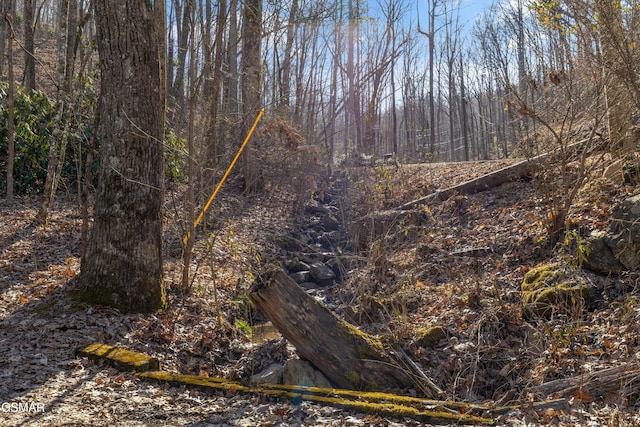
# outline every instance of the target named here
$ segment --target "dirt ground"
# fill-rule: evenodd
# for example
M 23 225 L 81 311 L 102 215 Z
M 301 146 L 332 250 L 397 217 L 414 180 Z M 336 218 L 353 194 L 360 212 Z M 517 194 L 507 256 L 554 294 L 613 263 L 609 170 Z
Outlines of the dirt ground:
M 251 426 L 302 425 L 307 426 L 422 425 L 410 419 L 390 419 L 307 402 L 295 402 L 227 392 L 213 395 L 199 391 L 144 382 L 132 375 L 75 356 L 75 350 L 96 340 L 157 356 L 165 370 L 240 379 L 277 357 L 291 357 L 291 348 L 278 356 L 268 350 L 283 346 L 251 337 L 240 325 L 253 322 L 246 296 L 257 264 L 279 254 L 272 237 L 295 229 L 288 193 L 273 191 L 247 199 L 231 188 L 217 198 L 210 230 L 196 248 L 192 269 L 195 277 L 191 294 L 185 298 L 176 291 L 181 271 L 178 202 L 168 196 L 165 253 L 169 310 L 151 315 L 124 315 L 108 307 L 89 306 L 73 297 L 74 280 L 80 269 L 81 218 L 73 197 L 61 194 L 46 227 L 34 224 L 37 199 L 18 199 L 12 204 L 0 203 L 0 424 L 9 426 L 92 425 L 145 426 Z M 472 196 L 460 196 L 429 207 L 433 222 L 416 235 L 413 230 L 378 244 L 376 249 L 360 254 L 363 260 L 345 282 L 329 290 L 340 314 L 361 319 L 360 327 L 367 332 L 392 335 L 450 398 L 476 402 L 527 403 L 555 397 L 566 398 L 570 409 L 537 411 L 526 406 L 498 417 L 495 425 L 638 426 L 638 376 L 602 395 L 539 396 L 530 391 L 534 385 L 626 364 L 638 364 L 639 327 L 638 274 L 620 278 L 588 276 L 610 291 L 607 298 L 582 316 L 554 318 L 545 323 L 526 323 L 519 312 L 519 286 L 527 269 L 559 258 L 558 247 L 545 249 L 541 243 L 545 204 L 530 182 L 518 181 Z M 363 211 L 398 205 L 419 195 L 460 182 L 501 166 L 489 163 L 464 166 L 406 166 L 383 173 L 371 168 L 371 181 L 384 184 L 367 197 L 375 202 L 368 206 L 357 205 Z M 622 187 L 583 194 L 572 213 L 570 222 L 583 231 L 605 227 L 610 204 L 638 190 Z M 442 324 L 447 336 L 428 349 L 414 344 L 420 327 Z M 381 316 L 364 306 L 362 295 L 374 295 L 388 306 Z M 467 249 L 492 248 L 480 257 L 467 257 Z M 360 202 L 356 192 L 350 194 L 352 205 Z M 534 344 L 524 336 L 541 336 Z

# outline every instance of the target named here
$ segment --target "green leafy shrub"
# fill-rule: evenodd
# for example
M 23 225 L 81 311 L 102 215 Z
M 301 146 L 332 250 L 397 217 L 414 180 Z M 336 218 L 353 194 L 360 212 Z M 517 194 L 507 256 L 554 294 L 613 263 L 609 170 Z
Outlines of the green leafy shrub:
M 15 185 L 14 192 L 18 195 L 39 194 L 42 190 L 47 172 L 47 168 L 57 106 L 56 101 L 40 91 L 25 92 L 22 87 L 17 87 L 14 108 L 15 139 L 14 143 L 15 151 L 14 169 Z M 67 108 L 62 120 L 69 120 L 67 148 L 75 154 L 66 156 L 62 171 L 62 183 L 77 182 L 82 161 L 82 157 L 86 152 L 92 130 L 93 110 L 97 94 L 88 83 L 79 94 L 71 108 Z M 6 176 L 7 166 L 8 136 L 7 125 L 8 113 L 6 103 L 6 83 L 0 83 L 0 174 Z M 0 192 L 6 192 L 6 180 L 2 179 L 0 183 Z
M 176 135 L 173 130 L 168 130 L 165 135 L 165 175 L 170 181 L 184 183 L 187 179 L 187 169 L 186 165 L 187 161 L 186 150 L 186 140 Z
M 15 189 L 15 194 L 32 194 L 40 191 L 46 177 L 46 170 L 48 158 L 49 144 L 53 128 L 53 120 L 55 113 L 55 103 L 40 91 L 25 92 L 19 87 L 15 99 L 14 111 L 15 135 L 15 159 L 14 163 Z M 6 91 L 2 90 L 1 94 L 4 102 L 0 106 L 0 155 L 2 167 L 2 175 L 6 174 L 7 145 L 8 139 L 7 125 L 8 113 L 6 106 Z M 0 180 L 1 190 L 6 192 L 6 180 Z

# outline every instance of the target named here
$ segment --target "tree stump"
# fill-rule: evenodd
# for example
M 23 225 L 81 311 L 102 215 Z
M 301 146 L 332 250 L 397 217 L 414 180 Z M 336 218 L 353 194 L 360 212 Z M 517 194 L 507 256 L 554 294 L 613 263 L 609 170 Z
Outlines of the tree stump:
M 411 374 L 400 359 L 391 352 L 387 352 L 380 340 L 361 331 L 354 326 L 340 319 L 323 305 L 312 297 L 282 270 L 278 268 L 264 273 L 249 296 L 256 306 L 273 324 L 290 343 L 294 345 L 301 357 L 309 361 L 339 387 L 360 390 L 374 390 L 412 387 L 413 383 Z

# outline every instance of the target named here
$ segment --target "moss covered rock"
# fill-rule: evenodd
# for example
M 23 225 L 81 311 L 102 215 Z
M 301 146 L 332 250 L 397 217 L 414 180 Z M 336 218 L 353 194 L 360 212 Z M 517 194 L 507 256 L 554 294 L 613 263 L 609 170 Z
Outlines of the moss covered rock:
M 442 326 L 433 326 L 426 328 L 427 327 L 418 329 L 418 334 L 416 338 L 416 342 L 419 346 L 424 347 L 434 347 L 440 340 L 446 336 L 446 329 Z
M 530 270 L 525 276 L 521 286 L 522 294 L 522 306 L 523 316 L 528 319 L 537 318 L 548 318 L 554 313 L 571 313 L 582 312 L 583 308 L 589 303 L 591 295 L 591 288 L 584 282 L 568 276 L 567 272 L 561 267 L 555 264 L 549 264 Z
M 94 343 L 77 350 L 76 354 L 81 357 L 86 357 L 93 360 L 103 360 L 108 364 L 118 369 L 126 371 L 135 371 L 139 372 L 156 371 L 160 370 L 160 363 L 158 359 L 144 354 L 130 351 L 129 350 L 104 344 L 95 341 Z

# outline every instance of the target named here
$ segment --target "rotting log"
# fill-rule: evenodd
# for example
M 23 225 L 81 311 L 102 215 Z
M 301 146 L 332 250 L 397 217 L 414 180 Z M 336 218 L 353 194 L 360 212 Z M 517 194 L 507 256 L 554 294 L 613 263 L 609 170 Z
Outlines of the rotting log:
M 79 357 L 86 357 L 92 360 L 103 360 L 111 366 L 124 371 L 135 371 L 139 372 L 156 371 L 160 369 L 160 363 L 158 359 L 147 355 L 130 351 L 129 350 L 105 344 L 95 342 L 75 351 Z
M 444 201 L 456 194 L 462 194 L 464 195 L 475 194 L 530 175 L 544 162 L 559 156 L 566 158 L 572 158 L 593 138 L 589 138 L 585 140 L 571 144 L 564 149 L 564 153 L 561 153 L 557 150 L 545 153 L 500 169 L 490 173 L 448 188 L 440 190 L 406 203 L 397 207 L 396 210 L 403 211 L 433 201 Z
M 354 326 L 339 318 L 327 308 L 308 294 L 280 268 L 272 268 L 263 274 L 249 296 L 258 310 L 267 317 L 280 332 L 296 349 L 300 356 L 310 362 L 336 384 L 342 388 L 359 390 L 373 390 L 403 388 L 417 386 L 424 390 L 424 386 L 405 366 L 392 351 L 387 351 L 380 340 L 361 331 Z
M 491 406 L 470 404 L 461 402 L 425 400 L 417 398 L 381 393 L 370 393 L 336 389 L 285 385 L 263 384 L 259 386 L 247 386 L 234 381 L 220 378 L 178 374 L 161 371 L 136 374 L 141 378 L 149 381 L 164 382 L 177 386 L 184 386 L 199 389 L 206 392 L 213 392 L 226 391 L 234 393 L 253 393 L 271 397 L 282 397 L 299 400 L 303 400 L 366 413 L 399 418 L 409 418 L 432 424 L 457 425 L 479 424 L 492 425 L 493 419 L 475 415 L 469 412 L 480 412 L 491 410 Z
M 545 396 L 554 395 L 566 397 L 572 397 L 578 394 L 593 398 L 613 393 L 619 392 L 627 394 L 637 394 L 640 390 L 640 363 L 629 363 L 618 366 L 565 378 L 553 380 L 530 388 L 526 391 L 534 392 Z

